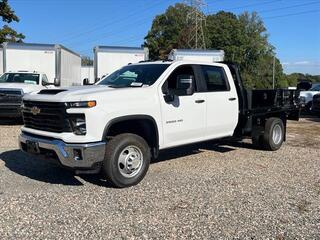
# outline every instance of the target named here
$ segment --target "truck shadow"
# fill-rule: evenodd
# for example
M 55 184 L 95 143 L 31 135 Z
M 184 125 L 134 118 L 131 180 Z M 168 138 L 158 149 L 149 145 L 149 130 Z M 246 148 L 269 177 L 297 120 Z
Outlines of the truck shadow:
M 11 150 L 0 154 L 0 160 L 4 161 L 6 167 L 12 171 L 22 176 L 24 176 L 34 180 L 52 184 L 59 184 L 73 186 L 80 186 L 84 184 L 77 179 L 75 174 L 71 171 L 63 168 L 55 163 L 47 159 L 43 160 L 26 154 L 18 150 Z M 251 144 L 230 142 L 216 143 L 211 141 L 207 142 L 189 145 L 161 151 L 159 158 L 152 160 L 151 164 L 156 164 L 160 162 L 168 161 L 179 158 L 199 154 L 204 151 L 213 151 L 222 153 L 226 153 L 235 150 L 239 147 L 252 148 Z M 111 187 L 111 185 L 99 175 L 79 175 L 79 177 L 85 181 L 98 186 Z
M 71 185 L 84 185 L 80 181 L 76 179 L 73 173 L 67 170 L 62 168 L 51 162 L 46 160 L 41 162 L 41 159 L 36 158 L 23 153 L 19 150 L 11 150 L 13 151 L 8 151 L 0 154 L 0 159 L 5 162 L 5 166 L 12 171 L 22 176 L 28 177 L 28 178 L 43 182 L 54 184 Z

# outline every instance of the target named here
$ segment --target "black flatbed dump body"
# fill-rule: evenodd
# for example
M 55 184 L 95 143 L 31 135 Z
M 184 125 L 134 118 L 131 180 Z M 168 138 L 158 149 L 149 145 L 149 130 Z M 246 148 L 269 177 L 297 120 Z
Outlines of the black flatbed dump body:
M 299 120 L 300 113 L 299 94 L 299 90 L 279 89 L 245 89 L 242 81 L 238 67 L 234 64 L 229 62 L 224 62 L 229 68 L 233 76 L 239 99 L 239 121 L 234 135 L 238 137 L 243 136 L 251 136 L 258 131 L 260 132 L 264 130 L 265 123 L 268 118 L 275 117 L 282 119 L 285 127 L 287 120 Z

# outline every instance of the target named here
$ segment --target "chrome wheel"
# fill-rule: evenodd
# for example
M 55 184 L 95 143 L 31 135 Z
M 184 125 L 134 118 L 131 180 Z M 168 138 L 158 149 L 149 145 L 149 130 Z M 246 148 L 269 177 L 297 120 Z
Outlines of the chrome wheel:
M 272 139 L 274 143 L 275 144 L 277 145 L 281 143 L 283 134 L 282 131 L 282 129 L 280 125 L 278 124 L 274 126 L 272 134 Z
M 136 146 L 127 146 L 120 154 L 118 160 L 118 168 L 122 176 L 123 176 L 127 178 L 131 178 L 137 175 L 141 169 L 143 164 L 143 155 L 140 149 Z

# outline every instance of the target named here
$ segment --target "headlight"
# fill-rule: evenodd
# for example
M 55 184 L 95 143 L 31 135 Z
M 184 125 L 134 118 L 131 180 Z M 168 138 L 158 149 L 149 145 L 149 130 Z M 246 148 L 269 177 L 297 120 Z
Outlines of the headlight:
M 79 135 L 86 135 L 87 130 L 86 129 L 86 122 L 84 113 L 79 115 L 73 115 L 75 116 L 70 115 L 70 123 L 72 127 L 73 131 L 74 134 Z
M 66 107 L 69 108 L 91 108 L 96 106 L 96 101 L 83 101 L 79 102 L 70 102 L 66 103 Z

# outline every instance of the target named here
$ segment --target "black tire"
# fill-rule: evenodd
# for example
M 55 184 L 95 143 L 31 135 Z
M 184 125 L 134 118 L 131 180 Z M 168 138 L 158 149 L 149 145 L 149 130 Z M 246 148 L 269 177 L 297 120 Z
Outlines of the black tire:
M 268 118 L 265 125 L 265 129 L 263 137 L 263 144 L 265 149 L 271 151 L 275 151 L 279 149 L 280 149 L 284 140 L 285 132 L 283 121 L 279 118 Z M 278 135 L 279 137 L 277 141 L 275 143 L 275 140 L 273 136 L 274 132 L 274 131 L 278 130 L 278 132 L 280 128 L 281 133 Z
M 122 188 L 132 186 L 138 184 L 145 176 L 148 170 L 150 162 L 151 156 L 150 149 L 146 141 L 141 137 L 137 135 L 133 134 L 125 133 L 127 134 L 121 134 L 116 136 L 111 140 L 107 143 L 104 161 L 103 163 L 102 172 L 108 181 L 115 187 Z M 120 170 L 125 171 L 126 169 L 122 164 L 118 162 L 120 156 L 126 148 L 130 147 L 130 145 L 140 150 L 143 159 L 139 166 L 141 166 L 139 171 L 132 177 L 123 175 L 124 173 Z

